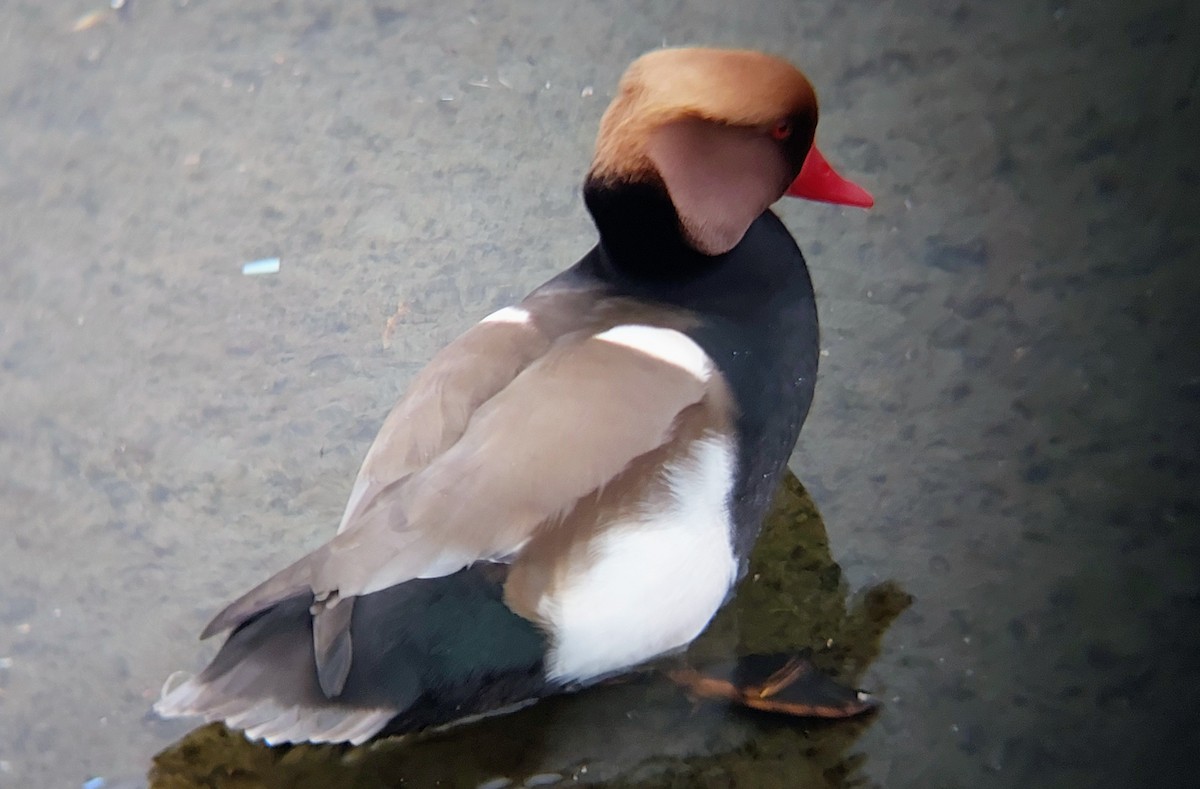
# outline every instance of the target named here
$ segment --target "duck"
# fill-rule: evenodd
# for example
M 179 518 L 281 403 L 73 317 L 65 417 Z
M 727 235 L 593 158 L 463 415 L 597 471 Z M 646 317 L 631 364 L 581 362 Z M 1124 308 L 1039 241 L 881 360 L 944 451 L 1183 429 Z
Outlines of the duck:
M 602 119 L 582 194 L 600 239 L 580 260 L 515 304 L 491 313 L 433 356 L 384 420 L 353 484 L 335 536 L 224 607 L 203 630 L 202 639 L 229 632 L 214 659 L 197 676 L 166 686 L 154 709 L 161 716 L 215 720 L 265 743 L 361 743 L 381 734 L 399 734 L 506 712 L 554 694 L 573 692 L 682 653 L 735 590 L 812 402 L 819 358 L 817 307 L 806 261 L 771 205 L 784 196 L 869 208 L 871 195 L 835 171 L 814 144 L 819 108 L 810 80 L 786 59 L 755 51 L 691 47 L 652 50 L 628 66 Z M 863 694 L 819 676 L 797 656 L 757 657 L 716 677 L 688 669 L 672 673 L 688 691 L 774 712 L 831 717 L 856 715 L 873 705 Z

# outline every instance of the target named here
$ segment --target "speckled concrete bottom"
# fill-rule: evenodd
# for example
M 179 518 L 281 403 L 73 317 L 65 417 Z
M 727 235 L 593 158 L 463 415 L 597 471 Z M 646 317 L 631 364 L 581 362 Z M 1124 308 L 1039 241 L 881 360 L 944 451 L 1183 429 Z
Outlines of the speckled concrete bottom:
M 911 593 L 860 680 L 886 702 L 868 722 L 816 729 L 729 718 L 649 679 L 604 689 L 444 736 L 335 754 L 367 785 L 418 785 L 428 766 L 473 758 L 458 776 L 545 780 L 584 773 L 641 785 L 966 787 L 1187 786 L 1199 741 L 1200 649 L 1194 636 L 1200 588 L 1200 322 L 1197 317 L 1200 23 L 1193 3 L 889 2 L 882 0 L 531 4 L 131 1 L 117 14 L 98 2 L 0 4 L 0 638 L 0 786 L 138 786 L 161 750 L 160 772 L 187 784 L 176 757 L 225 734 L 208 729 L 172 747 L 189 729 L 146 715 L 164 677 L 211 655 L 194 637 L 214 607 L 330 534 L 361 455 L 402 386 L 429 356 L 464 327 L 570 264 L 594 239 L 577 193 L 597 121 L 621 70 L 637 54 L 666 42 L 746 45 L 781 52 L 803 65 L 822 95 L 821 147 L 879 199 L 869 214 L 790 202 L 779 209 L 807 253 L 818 292 L 826 353 L 814 408 L 792 465 L 824 516 L 833 586 L 810 585 L 820 568 L 789 558 L 774 588 L 797 646 L 818 647 L 827 609 L 804 589 L 837 589 L 852 614 Z M 302 748 L 286 754 L 230 745 L 227 764 L 208 764 L 215 785 L 326 785 Z M 242 263 L 278 255 L 279 273 L 244 277 Z

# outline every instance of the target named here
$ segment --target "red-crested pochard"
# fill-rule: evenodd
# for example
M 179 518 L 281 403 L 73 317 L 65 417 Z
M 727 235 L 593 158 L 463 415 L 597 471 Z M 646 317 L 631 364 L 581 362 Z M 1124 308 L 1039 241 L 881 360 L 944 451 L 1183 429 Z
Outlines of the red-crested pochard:
M 871 196 L 833 171 L 812 145 L 818 106 L 808 79 L 787 61 L 756 52 L 693 48 L 655 51 L 632 63 L 603 119 L 583 195 L 601 239 L 579 262 L 514 305 L 491 314 L 432 358 L 384 422 L 358 473 L 336 537 L 231 603 L 210 622 L 202 636 L 233 630 L 213 662 L 196 677 L 165 691 L 155 708 L 162 715 L 216 719 L 269 743 L 363 741 L 381 731 L 407 731 L 519 706 L 550 694 L 582 687 L 685 647 L 703 630 L 739 580 L 812 400 L 818 361 L 818 316 L 806 263 L 784 224 L 767 208 L 784 194 L 866 207 Z M 802 680 L 806 665 L 780 661 L 720 680 L 677 672 L 695 690 L 793 714 L 846 716 L 870 706 L 850 689 Z

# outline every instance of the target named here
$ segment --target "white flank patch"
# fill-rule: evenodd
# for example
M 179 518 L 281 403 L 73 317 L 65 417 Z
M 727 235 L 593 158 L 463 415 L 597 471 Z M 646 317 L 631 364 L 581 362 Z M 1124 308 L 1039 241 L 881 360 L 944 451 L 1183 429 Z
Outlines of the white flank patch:
M 538 613 L 549 626 L 553 641 L 546 672 L 550 680 L 586 680 L 619 671 L 688 644 L 704 629 L 723 601 L 736 576 L 736 560 L 732 552 L 728 494 L 732 484 L 733 456 L 728 442 L 716 436 L 697 441 L 687 459 L 666 470 L 671 494 L 665 511 L 648 512 L 642 517 L 611 527 L 596 543 L 593 563 L 579 570 L 574 580 L 556 596 L 542 600 Z
M 711 360 L 701 347 L 685 334 L 676 330 L 645 325 L 626 324 L 614 327 L 596 335 L 594 339 L 630 348 L 685 370 L 702 381 L 708 381 L 713 369 Z
M 483 318 L 479 323 L 494 323 L 527 324 L 530 322 L 530 313 L 521 307 L 508 306 L 500 309 Z

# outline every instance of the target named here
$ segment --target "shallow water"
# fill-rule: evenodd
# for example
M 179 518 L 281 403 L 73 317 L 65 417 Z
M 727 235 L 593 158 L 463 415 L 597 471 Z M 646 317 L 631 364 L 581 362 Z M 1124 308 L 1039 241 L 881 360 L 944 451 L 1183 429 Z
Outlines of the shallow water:
M 0 616 L 0 786 L 77 786 L 93 776 L 132 787 L 144 782 L 153 757 L 189 731 L 146 715 L 163 679 L 177 668 L 198 669 L 213 648 L 194 637 L 216 606 L 330 533 L 362 454 L 398 391 L 434 350 L 486 312 L 511 301 L 574 260 L 594 239 L 577 194 L 597 121 L 625 64 L 661 42 L 741 44 L 786 53 L 808 70 L 822 97 L 821 147 L 878 197 L 871 213 L 789 202 L 779 209 L 807 253 L 817 289 L 826 351 L 815 405 L 792 465 L 824 517 L 836 594 L 814 605 L 806 566 L 783 566 L 787 646 L 820 647 L 829 604 L 876 587 L 915 597 L 885 633 L 861 681 L 886 702 L 869 722 L 802 729 L 691 704 L 652 678 L 538 706 L 517 716 L 415 742 L 353 752 L 360 787 L 473 754 L 461 776 L 595 773 L 634 784 L 939 786 L 1184 786 L 1199 743 L 1200 650 L 1193 635 L 1200 591 L 1200 373 L 1195 192 L 1200 181 L 1200 13 L 1183 2 L 825 2 L 677 3 L 441 4 L 129 0 L 123 12 L 76 22 L 104 3 L 0 3 Z M 290 757 L 227 740 L 230 756 L 259 771 Z M 730 648 L 760 620 L 745 616 L 712 639 Z M 246 278 L 243 262 L 279 255 L 280 273 Z M 224 785 L 254 785 L 227 764 L 214 766 Z M 289 764 L 334 758 L 299 748 Z

